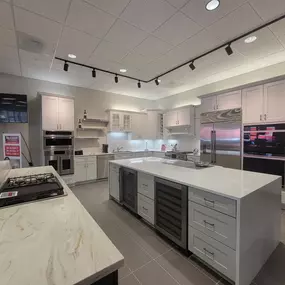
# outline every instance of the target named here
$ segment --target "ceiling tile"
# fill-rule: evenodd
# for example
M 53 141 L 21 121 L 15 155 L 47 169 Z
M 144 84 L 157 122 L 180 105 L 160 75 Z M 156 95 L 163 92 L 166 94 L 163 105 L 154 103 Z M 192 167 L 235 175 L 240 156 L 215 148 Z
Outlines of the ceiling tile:
M 121 13 L 123 11 L 130 1 L 131 0 L 115 0 L 117 1 L 111 0 L 87 0 L 85 1 L 105 11 L 114 15 L 119 16 Z
M 12 14 L 11 8 L 9 4 L 4 2 L 0 2 L 0 26 L 10 29 L 14 29 L 13 19 Z
M 11 46 L 16 47 L 16 40 L 15 31 L 6 29 L 1 27 L 0 28 L 0 36 L 1 40 L 0 44 L 3 45 L 7 45 Z
M 179 9 L 185 5 L 189 0 L 166 0 L 169 4 L 170 2 L 170 4 L 178 9 Z
M 47 52 L 52 53 L 56 45 L 59 38 L 61 29 L 61 25 L 55 22 L 19 8 L 15 7 L 15 12 L 16 30 L 27 34 L 41 40 L 45 44 L 46 44 L 50 47 L 44 51 Z
M 271 54 L 282 51 L 283 47 L 278 40 L 268 28 L 266 28 L 261 30 L 254 33 L 254 34 L 257 38 L 258 39 L 254 42 L 249 44 L 244 43 L 245 38 L 244 38 L 239 41 L 232 44 L 232 47 L 245 56 L 247 56 L 251 58 L 258 58 L 265 57 Z
M 242 4 L 246 0 L 230 0 L 222 1 L 220 6 L 216 10 L 210 11 L 206 10 L 205 5 L 206 7 L 207 2 L 210 2 L 207 0 L 191 0 L 188 4 L 183 7 L 181 11 L 184 13 L 192 19 L 197 23 L 204 27 L 208 27 L 210 25 L 223 17 L 235 9 Z
M 209 32 L 218 38 L 223 41 L 227 41 L 238 36 L 255 28 L 262 25 L 263 21 L 261 19 L 251 7 L 249 4 L 246 4 L 241 7 L 237 9 L 220 20 L 216 22 L 211 26 L 208 29 Z
M 0 57 L 3 58 L 14 60 L 18 60 L 18 53 L 17 48 L 15 48 L 8 46 L 0 45 Z
M 132 0 L 123 13 L 122 12 L 121 18 L 133 24 L 146 31 L 151 32 L 158 28 L 162 24 L 176 12 L 176 9 L 166 2 L 162 0 Z
M 135 52 L 148 57 L 153 57 L 153 59 L 167 52 L 171 49 L 173 48 L 173 46 L 164 42 L 157 38 L 153 36 L 150 36 L 147 38 L 139 45 L 134 49 Z
M 91 55 L 99 43 L 100 41 L 99 39 L 91 36 L 83 32 L 69 28 L 70 27 L 65 27 L 62 34 L 56 53 L 57 56 L 62 57 L 68 59 L 68 54 L 75 54 L 78 58 L 71 60 L 79 62 L 84 63 Z
M 31 65 L 32 65 L 39 68 L 45 68 L 49 69 L 51 65 L 53 57 L 53 56 L 45 54 L 37 54 L 21 50 L 19 50 L 20 60 L 22 64 Z
M 169 43 L 174 44 L 172 45 L 177 45 L 181 43 L 202 29 L 202 27 L 198 25 L 193 21 L 180 12 L 178 12 L 154 32 L 155 33 L 153 34 Z
M 198 33 L 181 44 L 172 50 L 168 53 L 168 57 L 172 59 L 172 61 L 176 61 L 176 65 L 196 57 L 218 46 L 221 42 L 211 33 L 206 30 L 202 30 L 202 31 Z
M 151 60 L 151 59 L 147 57 L 140 54 L 135 53 L 131 53 L 124 57 L 124 59 L 120 62 L 127 67 L 135 68 L 136 69 L 140 69 L 146 66 Z
M 96 49 L 92 55 L 92 58 L 93 60 L 100 59 L 112 61 L 120 61 L 123 57 L 127 55 L 129 51 L 127 49 L 121 48 L 117 46 L 110 42 L 104 41 L 102 41 Z
M 92 35 L 100 38 L 104 37 L 115 21 L 115 17 L 98 9 L 91 5 L 85 2 L 78 0 L 73 0 L 68 17 L 67 16 L 66 24 L 76 29 L 83 31 Z
M 70 0 L 47 0 L 49 1 L 43 0 L 15 0 L 13 1 L 14 5 L 24 8 L 28 10 L 39 14 L 56 21 L 63 22 L 64 22 L 67 15 L 68 8 L 69 6 Z
M 147 37 L 147 33 L 125 22 L 121 20 L 117 20 L 106 36 L 105 38 L 106 40 L 118 45 L 119 46 L 124 47 L 128 49 L 132 49 L 133 48 L 139 44 Z
M 257 13 L 261 16 L 264 21 L 268 21 L 272 20 L 285 13 L 285 1 L 283 0 L 269 0 L 271 1 L 265 0 L 250 0 L 249 2 Z
M 12 74 L 13 75 L 21 76 L 21 70 L 20 65 L 18 60 L 13 60 L 5 58 L 2 58 L 0 55 L 0 73 Z
M 269 26 L 269 29 L 273 32 L 274 32 L 275 35 L 279 36 L 283 36 L 285 33 L 285 19 L 283 19 Z

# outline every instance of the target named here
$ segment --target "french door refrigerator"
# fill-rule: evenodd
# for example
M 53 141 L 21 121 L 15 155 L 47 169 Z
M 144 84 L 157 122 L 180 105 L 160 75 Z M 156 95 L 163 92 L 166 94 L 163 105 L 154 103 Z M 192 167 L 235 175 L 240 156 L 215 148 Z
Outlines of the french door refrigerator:
M 233 109 L 213 112 L 203 113 L 201 115 L 200 143 L 201 161 L 229 168 L 237 169 L 241 169 L 241 137 L 242 115 L 242 111 L 239 107 L 238 109 Z

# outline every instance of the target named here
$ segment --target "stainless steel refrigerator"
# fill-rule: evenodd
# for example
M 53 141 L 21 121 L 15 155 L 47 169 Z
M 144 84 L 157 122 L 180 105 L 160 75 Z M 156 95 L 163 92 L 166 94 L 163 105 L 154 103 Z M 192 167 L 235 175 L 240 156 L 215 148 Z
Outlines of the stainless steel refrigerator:
M 200 143 L 201 161 L 205 162 L 209 162 L 213 164 L 229 168 L 241 169 L 241 137 L 242 115 L 242 111 L 239 107 L 238 109 L 233 109 L 213 112 L 203 113 L 201 115 Z

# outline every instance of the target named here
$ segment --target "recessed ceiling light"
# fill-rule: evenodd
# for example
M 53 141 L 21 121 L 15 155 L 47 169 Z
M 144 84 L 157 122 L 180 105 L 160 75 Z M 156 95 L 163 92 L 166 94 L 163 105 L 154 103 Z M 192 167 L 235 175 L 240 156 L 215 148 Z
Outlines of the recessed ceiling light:
M 255 36 L 251 36 L 247 38 L 243 41 L 246 43 L 251 43 L 255 41 L 256 41 L 257 37 Z
M 206 5 L 206 9 L 209 11 L 210 11 L 214 10 L 218 8 L 220 4 L 220 1 L 218 0 L 213 0 L 209 1 Z
M 68 57 L 74 59 L 76 58 L 76 55 L 72 54 L 68 54 Z
M 126 73 L 127 71 L 127 69 L 120 69 L 121 74 L 122 73 Z

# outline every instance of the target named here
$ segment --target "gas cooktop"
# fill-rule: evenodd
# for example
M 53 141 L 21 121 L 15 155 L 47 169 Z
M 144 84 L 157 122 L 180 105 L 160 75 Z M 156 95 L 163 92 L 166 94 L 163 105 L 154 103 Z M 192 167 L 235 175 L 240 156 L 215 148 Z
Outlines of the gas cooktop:
M 37 200 L 48 198 L 53 198 L 64 195 L 63 187 L 60 183 L 56 176 L 51 173 L 43 173 L 45 174 L 29 175 L 30 176 L 12 177 L 8 178 L 0 190 L 0 207 L 32 201 Z

